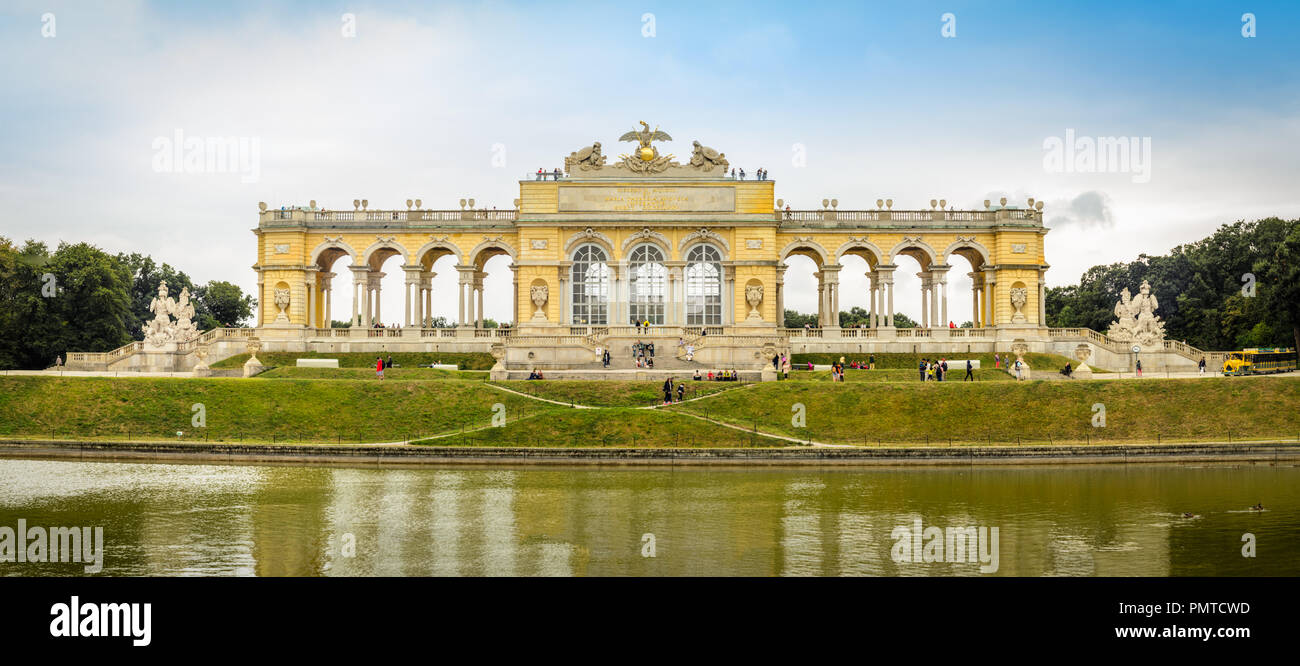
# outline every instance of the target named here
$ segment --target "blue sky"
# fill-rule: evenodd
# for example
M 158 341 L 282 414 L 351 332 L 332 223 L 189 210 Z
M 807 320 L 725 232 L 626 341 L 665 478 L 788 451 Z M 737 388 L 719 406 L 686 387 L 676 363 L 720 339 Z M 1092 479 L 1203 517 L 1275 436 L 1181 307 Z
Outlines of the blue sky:
M 597 139 L 608 144 L 643 118 L 673 134 L 679 155 L 696 139 L 727 153 L 734 165 L 768 169 L 781 197 L 800 209 L 837 197 L 842 208 L 870 208 L 877 198 L 894 198 L 896 208 L 923 207 L 934 197 L 968 208 L 1002 195 L 1045 200 L 1051 284 L 1073 283 L 1089 266 L 1159 252 L 1204 236 L 1220 223 L 1273 215 L 1300 217 L 1300 66 L 1300 2 L 1040 3 L 958 2 L 934 3 L 309 3 L 30 3 L 19 0 L 0 9 L 0 79 L 7 93 L 0 107 L 1 236 L 93 242 L 110 251 L 145 251 L 202 279 L 228 279 L 251 290 L 256 201 L 348 207 L 353 198 L 369 198 L 373 207 L 402 207 L 408 197 L 449 209 L 463 196 L 507 209 L 521 176 Z M 179 128 L 188 136 L 257 137 L 261 146 L 258 180 L 247 184 L 236 174 L 154 172 L 152 141 Z M 1083 136 L 1149 137 L 1152 148 L 1150 181 L 1136 184 L 1130 173 L 1052 173 L 1043 168 L 1043 142 L 1068 130 Z M 509 273 L 502 262 L 488 279 L 489 317 L 508 317 Z M 812 310 L 811 267 L 791 266 L 792 306 Z M 851 265 L 844 276 L 843 306 L 865 305 L 865 281 Z M 970 316 L 967 288 L 957 275 L 950 286 L 950 314 L 959 322 Z M 916 286 L 905 268 L 898 287 L 900 310 L 916 316 Z M 393 264 L 385 291 L 385 314 L 400 314 L 400 272 Z M 1242 37 L 1243 13 L 1255 16 L 1256 37 Z M 344 13 L 355 15 L 356 37 L 340 33 Z M 334 311 L 351 310 L 345 281 Z M 55 37 L 42 36 L 46 12 L 54 14 Z M 442 270 L 450 294 L 455 271 Z

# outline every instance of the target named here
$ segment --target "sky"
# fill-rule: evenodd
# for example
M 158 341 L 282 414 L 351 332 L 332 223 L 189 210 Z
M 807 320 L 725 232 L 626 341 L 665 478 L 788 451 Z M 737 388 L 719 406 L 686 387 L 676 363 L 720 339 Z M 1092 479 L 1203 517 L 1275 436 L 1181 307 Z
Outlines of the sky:
M 596 140 L 609 145 L 643 119 L 677 138 L 665 150 L 688 155 L 693 138 L 724 152 L 734 166 L 768 169 L 777 197 L 802 210 L 836 197 L 841 209 L 869 209 L 878 198 L 892 198 L 896 209 L 927 208 L 931 198 L 981 210 L 983 199 L 1044 200 L 1049 285 L 1072 284 L 1091 266 L 1167 252 L 1235 220 L 1300 216 L 1300 2 L 908 2 L 904 3 L 624 2 L 9 2 L 0 7 L 0 207 L 0 235 L 18 241 L 89 242 L 111 252 L 143 252 L 186 272 L 197 281 L 228 280 L 253 293 L 257 202 L 350 209 L 352 199 L 368 199 L 372 208 L 404 208 L 406 198 L 446 210 L 471 197 L 484 207 L 511 208 L 521 178 Z M 178 131 L 182 137 L 243 139 L 251 161 L 225 172 L 166 164 L 159 158 Z M 1068 138 L 1083 151 L 1090 140 L 1118 137 L 1137 147 L 1127 161 L 1051 161 L 1052 148 Z M 509 321 L 511 277 L 504 256 L 488 263 L 486 316 Z M 786 275 L 787 308 L 816 311 L 812 262 L 796 257 Z M 949 320 L 970 320 L 969 266 L 954 258 L 949 287 Z M 901 258 L 895 296 L 897 311 L 919 317 L 919 269 Z M 841 275 L 841 308 L 867 305 L 865 265 L 850 259 Z M 402 272 L 394 258 L 385 267 L 383 318 L 395 322 L 402 314 Z M 455 317 L 455 271 L 439 263 L 434 313 Z M 350 274 L 338 266 L 333 312 L 351 312 Z

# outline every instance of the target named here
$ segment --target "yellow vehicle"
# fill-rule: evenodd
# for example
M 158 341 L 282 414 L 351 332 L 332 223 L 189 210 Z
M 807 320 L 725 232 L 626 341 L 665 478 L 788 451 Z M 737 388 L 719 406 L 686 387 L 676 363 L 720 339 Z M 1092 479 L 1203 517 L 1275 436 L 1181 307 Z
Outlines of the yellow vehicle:
M 1224 376 L 1276 373 L 1294 371 L 1296 367 L 1297 357 L 1295 350 L 1288 348 L 1248 348 L 1241 351 L 1231 352 L 1227 355 L 1223 367 Z

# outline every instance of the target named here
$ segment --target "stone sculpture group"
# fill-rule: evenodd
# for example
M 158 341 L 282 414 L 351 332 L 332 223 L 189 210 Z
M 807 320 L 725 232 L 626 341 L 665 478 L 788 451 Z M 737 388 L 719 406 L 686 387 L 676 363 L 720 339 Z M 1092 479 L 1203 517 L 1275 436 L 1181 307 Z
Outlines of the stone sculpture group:
M 145 345 L 153 347 L 161 347 L 170 343 L 187 341 L 199 333 L 192 320 L 196 310 L 191 302 L 188 288 L 183 288 L 178 301 L 169 296 L 165 280 L 160 282 L 157 296 L 152 299 L 149 308 L 150 312 L 154 313 L 154 318 L 142 326 Z M 176 317 L 176 321 L 172 321 L 172 317 Z
M 1132 296 L 1128 288 L 1124 288 L 1114 310 L 1117 320 L 1112 322 L 1106 334 L 1109 338 L 1122 342 L 1132 342 L 1142 346 L 1158 345 L 1165 337 L 1164 323 L 1153 313 L 1158 307 L 1158 300 L 1151 292 L 1149 283 L 1144 280 L 1137 296 Z

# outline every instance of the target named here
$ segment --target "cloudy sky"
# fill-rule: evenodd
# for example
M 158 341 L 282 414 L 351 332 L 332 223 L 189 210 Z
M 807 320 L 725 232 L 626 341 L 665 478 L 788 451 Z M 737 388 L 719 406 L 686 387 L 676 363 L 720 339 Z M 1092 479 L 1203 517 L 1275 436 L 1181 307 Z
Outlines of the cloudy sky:
M 10 0 L 0 10 L 3 100 L 0 104 L 0 237 L 90 243 L 112 252 L 140 250 L 187 272 L 198 281 L 224 278 L 254 291 L 256 205 L 319 204 L 345 210 L 358 197 L 381 209 L 420 197 L 427 207 L 454 208 L 470 196 L 488 207 L 510 208 L 521 177 L 595 140 L 609 143 L 643 119 L 678 137 L 668 150 L 687 154 L 692 138 L 724 151 L 735 166 L 768 168 L 779 196 L 796 208 L 815 208 L 823 198 L 838 198 L 842 209 L 871 208 L 877 198 L 894 198 L 896 208 L 919 208 L 940 197 L 960 208 L 981 208 L 983 199 L 1045 200 L 1051 285 L 1073 283 L 1089 266 L 1167 251 L 1236 219 L 1300 216 L 1300 2 L 1044 3 L 527 2 L 521 3 L 236 2 L 232 3 L 66 2 Z M 186 137 L 238 137 L 257 143 L 256 168 L 220 174 L 159 166 L 160 142 L 179 133 Z M 1137 139 L 1133 160 L 1100 168 L 1055 168 L 1045 147 L 1067 139 Z M 487 316 L 509 320 L 510 273 L 503 257 L 489 264 Z M 815 311 L 812 265 L 795 259 L 787 276 L 789 308 Z M 970 318 L 968 267 L 955 258 L 949 316 L 958 323 Z M 843 276 L 841 306 L 866 305 L 864 266 L 849 262 Z M 402 277 L 395 258 L 386 267 L 384 318 L 400 318 Z M 918 283 L 904 263 L 896 293 L 899 311 L 918 316 Z M 440 263 L 438 312 L 455 316 L 454 271 Z M 340 266 L 334 313 L 351 311 L 349 278 Z

